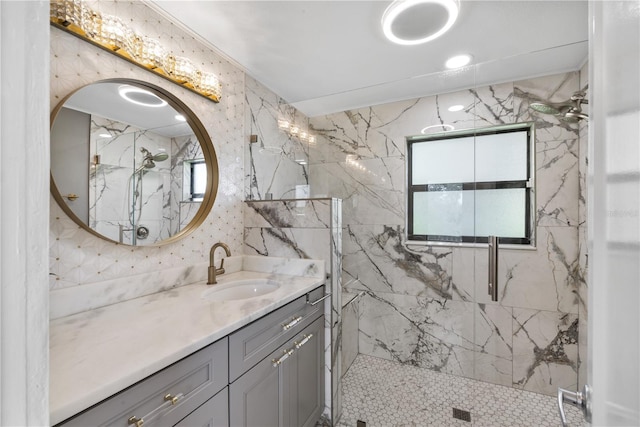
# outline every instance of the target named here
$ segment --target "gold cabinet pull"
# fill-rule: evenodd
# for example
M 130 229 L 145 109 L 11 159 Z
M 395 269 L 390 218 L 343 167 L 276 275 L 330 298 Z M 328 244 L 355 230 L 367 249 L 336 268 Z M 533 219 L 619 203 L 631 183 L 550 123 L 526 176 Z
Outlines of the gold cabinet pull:
M 144 419 L 142 418 L 138 418 L 135 416 L 133 416 L 128 419 L 128 424 L 130 425 L 134 425 L 137 427 L 142 427 L 144 423 Z
M 167 394 L 164 396 L 164 400 L 167 401 L 171 402 L 171 405 L 175 405 L 178 401 L 180 397 L 179 396 L 172 396 L 171 394 Z
M 136 416 L 131 416 L 128 420 L 128 424 L 137 427 L 142 427 L 145 419 L 150 420 L 159 414 L 158 413 L 167 409 L 173 405 L 176 405 L 177 403 L 184 395 L 183 393 L 178 394 L 174 396 L 168 392 L 163 398 L 164 402 L 143 417 L 139 418 Z
M 295 342 L 294 343 L 296 349 L 298 349 L 300 348 L 310 340 L 313 336 L 313 334 L 308 334 L 310 335 L 303 334 L 303 338 L 304 337 L 299 343 Z
M 285 331 L 291 328 L 301 321 L 303 317 L 302 316 L 298 316 L 287 323 L 282 325 L 283 329 L 283 331 Z
M 284 354 L 278 359 L 272 359 L 272 363 L 273 367 L 277 367 L 283 362 L 292 354 L 294 353 L 294 349 L 286 350 L 287 349 L 283 350 Z
M 66 198 L 70 201 L 74 201 L 79 198 L 79 196 L 73 193 L 71 193 L 64 196 Z

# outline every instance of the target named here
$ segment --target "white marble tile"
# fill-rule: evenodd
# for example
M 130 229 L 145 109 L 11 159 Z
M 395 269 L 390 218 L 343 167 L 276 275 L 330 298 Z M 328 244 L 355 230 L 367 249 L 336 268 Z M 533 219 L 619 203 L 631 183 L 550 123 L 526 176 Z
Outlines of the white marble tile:
M 245 189 L 246 198 L 250 200 L 263 200 L 269 192 L 274 199 L 295 198 L 295 184 L 308 184 L 308 143 L 279 129 L 279 121 L 285 121 L 298 126 L 302 129 L 308 129 L 307 118 L 288 104 L 281 98 L 267 89 L 248 75 L 245 80 L 246 87 L 245 98 L 245 130 L 247 134 L 245 138 L 245 181 L 247 185 Z M 257 143 L 248 143 L 249 135 L 257 135 Z
M 458 375 L 473 376 L 473 352 L 476 347 L 473 340 L 474 318 L 473 303 L 466 302 L 378 292 L 374 293 L 366 292 L 361 299 L 359 324 L 360 332 L 359 345 L 360 353 Z
M 513 346 L 513 386 L 549 395 L 556 395 L 558 387 L 575 390 L 577 386 L 578 374 L 578 315 L 552 312 L 513 308 L 514 327 Z
M 475 308 L 475 342 L 477 349 L 474 355 L 475 373 L 474 378 L 480 380 L 511 387 L 513 378 L 512 365 L 513 335 L 512 308 L 497 305 L 477 304 Z
M 578 202 L 580 189 L 578 163 L 579 139 L 544 142 L 536 142 L 536 196 L 537 226 L 577 226 L 579 222 Z
M 358 348 L 359 312 L 358 308 L 359 304 L 359 299 L 356 297 L 342 308 L 342 367 L 341 374 L 343 377 L 355 359 L 359 352 Z
M 578 301 L 577 292 L 580 284 L 576 279 L 578 260 L 577 240 L 578 238 L 577 227 L 537 227 L 537 250 L 526 250 L 500 249 L 498 263 L 498 276 L 499 302 L 495 303 L 490 300 L 487 290 L 488 259 L 480 253 L 475 259 L 475 276 L 480 279 L 476 281 L 476 302 L 491 304 L 500 304 L 505 306 L 574 313 L 578 311 Z
M 343 218 L 344 224 L 403 224 L 405 215 L 404 183 L 404 159 L 397 157 L 386 157 L 388 158 L 362 159 L 348 158 L 345 162 L 337 163 L 327 163 L 319 165 L 310 165 L 312 195 L 317 197 L 329 195 L 343 199 Z
M 244 215 L 245 227 L 252 228 L 258 227 L 273 228 L 321 228 L 328 229 L 331 225 L 331 199 L 313 199 L 311 200 L 297 200 L 249 201 L 245 202 Z
M 451 298 L 451 248 L 438 249 L 424 246 L 414 246 L 408 247 L 403 245 L 403 232 L 401 226 L 373 225 L 364 226 L 348 226 L 343 237 L 343 268 L 346 277 L 357 279 L 352 290 L 367 290 L 375 292 L 392 292 L 398 294 Z
M 563 102 L 568 100 L 573 93 L 579 90 L 579 72 L 573 72 L 568 73 L 536 78 L 514 82 L 514 114 L 517 122 L 534 121 L 536 129 L 536 142 L 560 141 L 576 139 L 578 134 L 578 125 L 565 122 L 552 115 L 544 114 L 531 110 L 528 105 L 532 102 L 540 101 Z

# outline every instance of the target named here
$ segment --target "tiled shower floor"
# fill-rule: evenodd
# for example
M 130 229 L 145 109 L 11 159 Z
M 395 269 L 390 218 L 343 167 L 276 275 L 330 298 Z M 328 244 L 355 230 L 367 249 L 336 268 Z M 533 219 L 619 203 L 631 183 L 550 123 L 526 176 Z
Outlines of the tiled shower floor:
M 561 426 L 555 398 L 539 394 L 441 373 L 359 354 L 343 380 L 343 414 L 338 427 L 356 427 L 358 420 L 365 422 L 367 427 L 416 426 L 510 426 L 552 427 Z M 570 426 L 583 426 L 581 413 L 574 407 L 567 407 L 567 419 Z M 455 419 L 452 414 L 454 407 L 471 413 L 471 422 Z

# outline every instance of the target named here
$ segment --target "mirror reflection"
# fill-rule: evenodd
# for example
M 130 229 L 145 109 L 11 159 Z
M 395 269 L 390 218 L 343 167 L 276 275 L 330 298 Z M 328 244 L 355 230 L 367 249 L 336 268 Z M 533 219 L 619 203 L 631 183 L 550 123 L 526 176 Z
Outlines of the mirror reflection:
M 190 112 L 178 111 L 177 106 L 161 93 L 146 85 L 142 87 L 132 82 L 96 82 L 79 90 L 66 99 L 56 111 L 51 132 L 51 156 L 52 192 L 65 211 L 77 222 L 96 234 L 112 241 L 130 245 L 157 245 L 185 231 L 199 214 L 207 193 L 207 184 L 211 181 L 202 144 L 196 133 L 202 134 L 203 130 L 190 127 L 195 120 Z

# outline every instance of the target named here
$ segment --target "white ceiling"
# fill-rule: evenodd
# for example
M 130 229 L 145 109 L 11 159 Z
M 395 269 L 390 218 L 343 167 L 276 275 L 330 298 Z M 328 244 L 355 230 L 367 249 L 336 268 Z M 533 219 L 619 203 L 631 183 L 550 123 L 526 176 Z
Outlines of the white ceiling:
M 182 1 L 149 0 L 152 7 L 180 22 L 213 48 L 309 117 L 345 110 L 479 86 L 580 69 L 587 57 L 588 14 L 586 1 L 500 1 L 462 0 L 458 19 L 450 31 L 434 41 L 418 46 L 400 46 L 387 41 L 381 30 L 381 16 L 391 1 Z M 444 63 L 448 57 L 462 53 L 473 54 L 473 65 L 456 71 L 445 70 Z
M 179 121 L 174 117 L 179 113 L 169 104 L 162 107 L 146 107 L 134 104 L 126 100 L 119 95 L 119 89 L 124 83 L 102 82 L 85 86 L 73 94 L 65 103 L 65 107 L 110 119 L 133 126 L 139 130 L 147 130 L 166 137 L 176 137 L 194 134 L 188 123 Z

